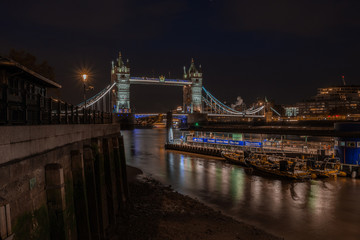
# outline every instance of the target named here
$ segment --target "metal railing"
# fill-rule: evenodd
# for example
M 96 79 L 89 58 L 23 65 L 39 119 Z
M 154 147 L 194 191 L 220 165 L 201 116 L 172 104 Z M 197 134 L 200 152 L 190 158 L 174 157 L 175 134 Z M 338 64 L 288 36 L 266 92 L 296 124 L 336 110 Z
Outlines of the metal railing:
M 80 109 L 76 106 L 57 99 L 43 97 L 39 94 L 30 94 L 23 91 L 18 91 L 16 94 L 6 86 L 0 86 L 0 125 L 30 125 L 53 124 L 97 124 L 112 123 L 113 119 L 112 113 L 88 109 Z

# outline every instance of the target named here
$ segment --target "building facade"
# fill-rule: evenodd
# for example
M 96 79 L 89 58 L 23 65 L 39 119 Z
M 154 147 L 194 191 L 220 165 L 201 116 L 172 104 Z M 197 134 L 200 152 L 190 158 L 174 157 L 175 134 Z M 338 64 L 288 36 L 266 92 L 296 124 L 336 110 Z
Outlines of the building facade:
M 325 115 L 323 116 L 332 115 L 344 115 L 356 113 L 360 113 L 360 86 L 351 85 L 347 86 L 346 85 L 342 86 L 337 86 L 322 88 L 318 88 L 318 92 L 316 96 L 302 102 L 295 104 L 299 111 L 299 115 Z
M 48 92 L 52 89 L 60 89 L 61 85 L 27 68 L 19 63 L 7 58 L 1 57 L 0 55 L 0 124 L 31 124 L 40 122 L 42 117 L 41 114 L 41 109 L 43 109 L 47 103 L 45 100 L 48 96 Z

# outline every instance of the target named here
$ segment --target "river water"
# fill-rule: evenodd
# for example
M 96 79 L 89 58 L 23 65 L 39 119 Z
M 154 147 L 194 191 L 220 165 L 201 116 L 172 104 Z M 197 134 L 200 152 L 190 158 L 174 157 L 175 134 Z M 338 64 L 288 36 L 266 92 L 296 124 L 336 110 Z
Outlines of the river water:
M 136 129 L 131 131 L 122 131 L 125 141 L 127 164 L 142 169 L 144 173 L 149 175 L 166 185 L 170 185 L 178 192 L 198 199 L 204 203 L 236 219 L 250 224 L 265 230 L 275 235 L 289 239 L 360 239 L 360 179 L 343 178 L 323 180 L 314 180 L 303 182 L 296 182 L 272 179 L 245 173 L 241 167 L 225 163 L 217 159 L 164 150 L 165 138 L 165 129 Z

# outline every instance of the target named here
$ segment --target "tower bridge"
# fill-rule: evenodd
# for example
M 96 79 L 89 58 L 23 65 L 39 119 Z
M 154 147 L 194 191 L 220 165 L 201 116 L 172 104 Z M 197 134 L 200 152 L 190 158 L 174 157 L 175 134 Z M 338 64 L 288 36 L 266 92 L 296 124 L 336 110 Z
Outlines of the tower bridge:
M 213 116 L 220 116 L 224 117 L 228 116 L 235 117 L 255 117 L 260 118 L 265 117 L 265 103 L 255 106 L 243 111 L 238 111 L 227 106 L 212 95 L 203 85 L 203 78 L 201 65 L 196 67 L 193 58 L 188 69 L 184 66 L 183 79 L 166 79 L 163 75 L 157 78 L 147 77 L 131 77 L 129 61 L 124 62 L 120 52 L 118 58 L 112 62 L 110 84 L 101 91 L 92 97 L 83 102 L 78 105 L 79 109 L 88 108 L 96 110 L 104 110 L 121 115 L 125 114 L 127 115 L 132 113 L 132 107 L 130 101 L 130 86 L 134 84 L 156 85 L 175 86 L 183 88 L 183 95 L 182 114 L 203 113 Z

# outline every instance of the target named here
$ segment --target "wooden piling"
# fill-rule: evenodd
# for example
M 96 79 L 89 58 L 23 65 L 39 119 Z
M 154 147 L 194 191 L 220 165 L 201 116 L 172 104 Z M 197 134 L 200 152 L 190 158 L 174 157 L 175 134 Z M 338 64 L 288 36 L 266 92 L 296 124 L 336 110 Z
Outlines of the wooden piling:
M 48 211 L 49 215 L 50 235 L 52 240 L 64 240 L 68 239 L 67 234 L 65 230 L 65 219 L 64 212 L 66 208 L 65 196 L 64 179 L 63 167 L 59 164 L 49 164 L 45 166 L 45 171 L 46 191 Z
M 112 144 L 109 138 L 103 138 L 103 143 L 104 165 L 105 179 L 107 198 L 107 202 L 109 221 L 110 225 L 113 225 L 116 221 L 115 214 L 118 210 L 117 200 L 116 195 L 116 189 L 115 184 L 116 186 L 114 167 L 113 155 L 112 148 Z
M 109 226 L 109 221 L 107 203 L 106 185 L 105 180 L 104 162 L 104 158 L 102 148 L 102 140 L 98 138 L 93 138 L 91 141 L 92 152 L 94 157 L 94 166 L 95 180 L 97 196 L 98 210 L 98 215 L 100 235 L 101 239 L 104 239 L 106 236 L 106 231 Z
M 121 175 L 122 179 L 121 180 L 123 192 L 125 200 L 125 205 L 129 198 L 129 192 L 127 178 L 126 166 L 126 162 L 125 149 L 123 136 L 122 135 L 118 138 L 119 144 L 120 162 Z
M 118 205 L 121 212 L 123 212 L 125 208 L 126 199 L 125 196 L 122 181 L 123 181 L 122 177 L 121 164 L 120 157 L 119 146 L 118 137 L 114 137 L 112 138 L 113 146 L 114 158 L 114 162 L 116 181 L 116 190 L 118 202 Z
M 88 211 L 88 206 L 85 188 L 84 165 L 82 155 L 79 150 L 72 150 L 71 153 L 71 167 L 73 180 L 74 194 L 74 199 L 75 213 L 77 224 L 78 239 L 91 239 L 90 232 L 89 216 Z
M 86 188 L 86 192 L 88 204 L 89 222 L 91 227 L 90 229 L 92 240 L 97 240 L 101 239 L 100 236 L 99 218 L 100 220 L 99 214 L 97 196 L 98 195 L 96 187 L 95 175 L 94 164 L 94 159 L 91 148 L 88 144 L 86 147 L 85 145 L 83 150 L 84 164 L 84 168 Z
M 11 237 L 12 237 L 11 216 L 10 211 L 10 204 L 4 200 L 5 199 L 0 198 L 0 239 L 7 239 Z

